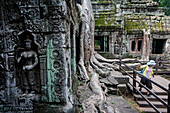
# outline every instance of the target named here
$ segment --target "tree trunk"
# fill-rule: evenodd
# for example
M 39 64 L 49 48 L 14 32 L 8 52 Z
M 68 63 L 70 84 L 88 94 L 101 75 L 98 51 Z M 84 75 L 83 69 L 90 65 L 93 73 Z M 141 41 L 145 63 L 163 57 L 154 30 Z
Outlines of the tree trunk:
M 111 72 L 112 71 L 118 67 L 116 63 L 114 62 L 118 60 L 108 60 L 99 55 L 98 53 L 94 51 L 94 22 L 93 11 L 91 6 L 91 2 L 88 1 L 90 0 L 83 0 L 81 3 L 83 4 L 77 4 L 78 10 L 79 10 L 79 14 L 82 26 L 80 31 L 80 56 L 78 66 L 79 76 L 77 77 L 81 80 L 85 81 L 84 84 L 88 82 L 89 82 L 89 87 L 93 93 L 93 94 L 83 101 L 82 105 L 84 112 L 85 113 L 96 113 L 100 112 L 105 113 L 105 112 L 102 107 L 105 102 L 107 97 L 106 96 L 107 89 L 105 85 L 99 82 L 99 78 L 109 76 Z M 88 76 L 91 75 L 91 78 Z

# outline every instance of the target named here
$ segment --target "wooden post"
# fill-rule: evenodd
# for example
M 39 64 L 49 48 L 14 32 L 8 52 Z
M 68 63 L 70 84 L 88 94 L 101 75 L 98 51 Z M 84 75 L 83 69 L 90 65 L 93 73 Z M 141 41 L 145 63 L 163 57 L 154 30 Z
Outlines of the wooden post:
M 156 60 L 156 75 L 158 75 L 158 70 L 159 62 L 160 61 Z
M 170 85 L 169 83 L 168 94 L 168 104 L 170 107 Z M 167 113 L 170 113 L 170 108 L 168 106 L 167 109 Z
M 133 85 L 135 88 L 133 88 L 133 92 L 136 93 L 136 89 L 135 91 L 136 86 L 136 81 L 134 79 L 136 79 L 136 72 L 135 71 L 136 67 L 134 67 L 133 70 L 133 78 L 134 78 L 133 81 Z
M 120 60 L 119 67 L 120 72 L 121 70 L 121 58 L 118 60 Z
M 106 52 L 106 48 L 105 39 L 105 35 L 104 37 L 104 52 Z

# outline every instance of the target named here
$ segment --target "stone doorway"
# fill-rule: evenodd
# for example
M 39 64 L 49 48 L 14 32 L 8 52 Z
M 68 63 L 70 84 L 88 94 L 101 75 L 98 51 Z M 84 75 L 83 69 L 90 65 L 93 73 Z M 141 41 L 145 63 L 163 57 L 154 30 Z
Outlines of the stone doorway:
M 153 39 L 152 48 L 152 54 L 163 54 L 164 49 L 165 45 L 167 39 Z
M 95 39 L 95 45 L 94 43 L 95 49 L 95 51 L 99 51 L 108 52 L 109 50 L 109 37 L 107 36 L 97 36 L 93 39 Z

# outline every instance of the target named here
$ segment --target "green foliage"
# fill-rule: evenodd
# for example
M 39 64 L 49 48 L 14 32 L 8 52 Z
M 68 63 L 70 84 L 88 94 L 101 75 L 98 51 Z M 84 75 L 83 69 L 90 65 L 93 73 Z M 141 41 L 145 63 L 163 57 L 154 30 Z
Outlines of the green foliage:
M 112 102 L 112 104 L 115 104 L 115 102 Z
M 170 16 L 170 0 L 153 0 L 159 3 L 160 7 L 164 7 L 164 11 L 166 15 Z
M 81 108 L 79 108 L 79 112 L 82 112 L 84 110 Z
M 140 112 L 143 113 L 147 113 L 144 111 Z
M 92 74 L 89 74 L 90 79 L 92 76 Z
M 95 49 L 100 50 L 100 40 L 95 40 L 95 44 L 93 45 L 95 45 Z

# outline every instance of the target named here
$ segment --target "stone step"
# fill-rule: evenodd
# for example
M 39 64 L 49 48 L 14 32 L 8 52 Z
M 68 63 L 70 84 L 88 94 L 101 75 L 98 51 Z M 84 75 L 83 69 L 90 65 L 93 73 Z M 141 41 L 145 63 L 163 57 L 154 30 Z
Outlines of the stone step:
M 123 76 L 116 76 L 116 75 L 113 77 L 117 80 L 119 84 L 125 84 L 129 82 L 129 77 L 125 76 L 121 75 Z
M 126 71 L 127 73 L 132 74 L 133 74 L 133 71 Z M 140 74 L 140 71 L 136 71 L 139 72 Z M 124 75 L 126 75 L 125 73 Z
M 157 91 L 153 92 L 157 95 L 167 95 L 167 92 L 158 91 L 160 92 Z M 141 90 L 142 94 L 146 95 L 147 91 L 145 89 L 144 91 L 144 87 L 142 91 Z M 130 88 L 131 91 L 133 91 L 133 87 L 129 84 L 126 85 Z M 135 87 L 138 89 L 139 91 L 139 87 Z
M 138 101 L 144 101 L 144 99 L 141 95 L 137 94 L 134 94 L 135 100 Z M 160 98 L 165 101 L 167 102 L 168 100 L 168 96 L 166 95 L 158 95 L 159 97 Z M 144 96 L 147 97 L 148 100 L 153 101 L 157 101 L 156 96 L 155 98 L 152 94 L 151 97 Z
M 111 94 L 116 95 L 120 92 L 119 91 L 123 93 L 125 92 L 127 88 L 126 84 L 120 84 L 118 85 L 116 86 L 118 87 L 108 87 L 108 94 Z
M 108 76 L 110 77 L 100 79 L 100 82 L 103 83 L 108 87 L 117 87 L 118 83 L 119 84 L 117 80 L 112 76 Z
M 157 83 L 158 83 L 163 87 L 167 89 L 168 89 L 168 85 L 170 82 L 169 80 L 168 82 L 168 80 L 163 78 L 160 76 L 156 76 L 153 78 L 151 79 L 156 82 Z M 158 95 L 167 95 L 167 92 L 162 89 L 154 84 L 152 82 L 152 88 L 153 86 L 152 92 L 153 92 Z M 147 90 L 143 88 L 142 87 L 142 91 L 140 91 L 144 94 L 146 94 Z M 129 77 L 130 79 L 129 80 L 131 84 L 133 84 L 133 80 Z M 139 86 L 138 88 L 139 84 L 137 83 L 136 82 L 136 87 L 139 91 Z M 137 80 L 140 81 L 141 79 L 141 78 L 137 76 Z M 133 90 L 132 86 L 129 86 L 131 90 Z
M 166 74 L 169 75 L 170 73 L 170 71 L 158 71 L 157 74 L 160 75 Z M 132 74 L 133 74 L 133 71 L 126 71 L 127 73 Z M 122 71 L 123 75 L 126 75 L 126 73 Z M 156 70 L 152 71 L 156 74 Z M 136 71 L 139 72 L 140 74 L 140 71 Z
M 138 112 L 136 109 L 132 109 L 128 103 L 122 96 L 114 95 L 109 95 L 106 101 L 106 104 L 113 108 L 115 110 L 111 112 L 105 112 L 108 113 L 138 113 Z
M 117 88 L 120 89 L 118 90 L 124 94 L 126 92 L 127 86 L 126 84 L 120 84 L 118 86 L 117 84 Z
M 112 76 L 117 80 L 119 84 L 125 84 L 129 82 L 129 77 L 127 76 L 122 75 L 122 73 L 118 71 L 113 71 L 109 74 Z
M 153 92 L 157 95 L 167 95 L 167 92 Z M 143 92 L 141 93 L 146 95 L 147 92 L 145 91 L 141 91 Z
M 107 92 L 108 94 L 117 95 L 118 93 L 118 88 L 108 87 L 108 91 Z
M 145 107 L 147 108 L 144 107 L 140 109 L 142 110 L 141 111 L 144 113 L 156 113 L 156 112 L 153 108 L 149 108 Z M 162 113 L 167 113 L 167 109 L 165 108 L 158 108 L 158 110 Z
M 135 99 L 137 103 L 140 107 L 140 109 L 143 109 L 143 112 L 146 113 L 156 113 L 156 112 L 142 97 L 138 94 L 134 94 L 134 97 L 137 99 Z M 158 109 L 162 109 L 160 111 L 164 113 L 168 112 L 166 110 L 166 106 L 160 102 L 158 101 L 157 100 L 152 94 L 151 97 L 148 97 L 146 95 L 147 91 L 146 89 L 142 88 L 142 89 L 141 93 L 147 97 L 148 100 L 150 100 L 152 104 L 156 106 Z M 168 98 L 167 92 L 163 90 L 157 86 L 152 83 L 153 88 L 152 91 L 153 92 L 158 96 L 167 102 Z M 169 85 L 170 81 L 167 80 L 159 76 L 155 76 L 155 77 L 151 79 L 156 82 L 157 83 L 158 83 L 162 86 L 166 88 L 168 88 L 168 83 Z M 133 91 L 133 87 L 128 83 L 127 85 L 130 89 L 131 90 Z M 131 84 L 133 84 L 133 80 L 130 78 L 129 80 Z M 135 85 L 138 87 L 136 87 L 139 91 L 138 83 Z M 137 75 L 137 80 L 140 81 L 140 79 Z
M 160 102 L 155 101 L 151 101 L 152 104 L 154 105 L 158 108 L 165 108 L 167 107 Z M 137 104 L 141 107 L 152 107 L 145 101 L 137 101 Z

